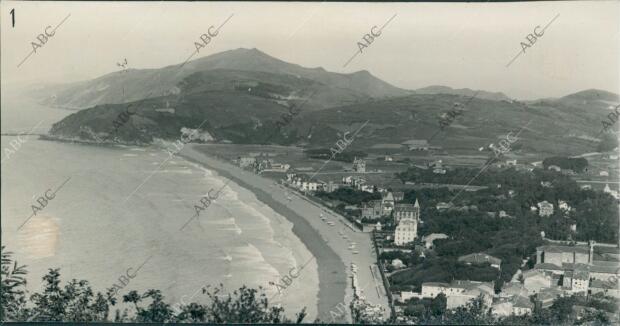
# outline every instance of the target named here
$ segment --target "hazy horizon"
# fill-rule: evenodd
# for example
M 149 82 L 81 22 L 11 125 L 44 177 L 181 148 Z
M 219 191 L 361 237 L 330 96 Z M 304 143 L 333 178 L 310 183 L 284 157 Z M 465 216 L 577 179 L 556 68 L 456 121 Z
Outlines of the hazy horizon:
M 563 96 L 587 89 L 597 89 L 620 93 L 619 36 L 620 5 L 616 2 L 468 3 L 143 3 L 51 3 L 6 1 L 1 4 L 4 17 L 2 21 L 2 84 L 47 83 L 62 83 L 93 79 L 121 69 L 116 64 L 126 58 L 130 69 L 153 69 L 181 63 L 195 50 L 194 43 L 212 25 L 218 26 L 230 15 L 235 14 L 215 38 L 191 60 L 195 60 L 220 52 L 241 48 L 254 48 L 283 61 L 309 68 L 321 67 L 330 72 L 349 73 L 364 70 L 395 86 L 410 90 L 436 85 L 500 92 L 517 99 L 532 99 Z M 54 27 L 70 13 L 70 16 L 47 43 L 21 65 L 16 67 L 32 49 L 30 44 L 48 26 Z M 397 14 L 376 40 L 344 68 L 345 62 L 358 50 L 357 43 L 374 26 L 381 26 Z M 521 50 L 520 43 L 537 26 L 545 27 L 558 13 L 558 18 L 548 27 L 540 38 L 507 68 L 506 64 Z M 15 9 L 16 25 L 11 27 L 10 9 Z

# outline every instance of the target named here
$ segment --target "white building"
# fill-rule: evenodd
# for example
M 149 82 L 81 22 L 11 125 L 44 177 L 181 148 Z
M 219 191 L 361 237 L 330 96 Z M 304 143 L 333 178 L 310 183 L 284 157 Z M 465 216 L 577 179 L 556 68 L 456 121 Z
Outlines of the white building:
M 300 189 L 303 191 L 317 191 L 318 187 L 318 183 L 316 182 L 311 182 L 304 181 L 300 183 L 302 184 L 301 185 Z
M 612 196 L 617 199 L 620 199 L 620 197 L 618 191 L 612 190 L 611 189 L 607 183 L 603 191 L 606 193 L 610 194 Z
M 395 230 L 394 240 L 396 245 L 404 245 L 414 241 L 417 237 L 417 230 L 420 217 L 419 213 L 420 209 L 417 199 L 413 211 L 409 214 L 401 214 L 398 220 L 398 224 Z
M 544 202 L 539 202 L 537 205 L 539 209 L 539 215 L 542 216 L 549 216 L 553 215 L 554 209 L 554 205 L 546 201 L 542 201 Z
M 394 240 L 396 245 L 404 245 L 414 241 L 417 236 L 417 220 L 406 218 L 401 220 L 395 230 L 395 236 Z
M 427 298 L 435 298 L 438 294 L 443 293 L 447 298 L 447 308 L 451 309 L 465 305 L 471 300 L 475 299 L 481 295 L 485 306 L 490 306 L 494 295 L 494 282 L 482 282 L 463 280 L 455 280 L 450 283 L 446 283 L 428 282 L 422 283 L 422 287 L 421 296 Z
M 534 305 L 527 296 L 516 295 L 508 298 L 500 298 L 492 305 L 492 309 L 491 313 L 496 316 L 506 317 L 512 315 L 520 316 L 532 313 Z

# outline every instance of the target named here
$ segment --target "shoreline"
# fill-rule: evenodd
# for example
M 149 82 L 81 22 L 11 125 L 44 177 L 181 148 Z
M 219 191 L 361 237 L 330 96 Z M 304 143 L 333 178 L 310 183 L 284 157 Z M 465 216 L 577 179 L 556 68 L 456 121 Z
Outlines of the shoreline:
M 212 157 L 197 149 L 198 145 L 189 145 L 177 154 L 187 160 L 196 163 L 213 170 L 221 176 L 232 180 L 240 186 L 252 192 L 258 200 L 268 206 L 293 224 L 292 232 L 307 248 L 317 261 L 319 282 L 317 309 L 317 317 L 323 322 L 328 322 L 331 310 L 345 300 L 345 296 L 349 282 L 345 264 L 340 257 L 328 244 L 318 231 L 308 222 L 307 218 L 303 216 L 294 209 L 272 197 L 272 193 L 268 192 L 269 189 L 279 190 L 279 186 L 261 188 L 255 183 L 262 183 L 272 186 L 274 181 L 252 173 L 255 182 L 249 182 L 240 177 L 234 170 L 239 168 L 231 164 Z

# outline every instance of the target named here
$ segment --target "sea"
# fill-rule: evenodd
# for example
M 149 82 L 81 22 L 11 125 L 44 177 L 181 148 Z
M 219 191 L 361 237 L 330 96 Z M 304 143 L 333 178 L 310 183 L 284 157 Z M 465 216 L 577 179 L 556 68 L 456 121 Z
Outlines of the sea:
M 176 156 L 171 157 L 164 149 L 152 147 L 104 146 L 41 140 L 36 136 L 3 136 L 1 140 L 2 155 L 1 176 L 1 242 L 20 265 L 27 265 L 28 291 L 41 291 L 43 275 L 51 268 L 59 268 L 64 283 L 72 279 L 87 280 L 95 292 L 105 293 L 107 288 L 118 287 L 118 297 L 132 290 L 160 289 L 169 304 L 209 301 L 200 288 L 222 286 L 225 294 L 243 286 L 262 289 L 271 303 L 283 306 L 290 317 L 306 306 L 309 320 L 316 316 L 318 296 L 318 270 L 305 267 L 302 277 L 289 282 L 282 281 L 292 268 L 301 266 L 312 256 L 306 247 L 292 232 L 292 223 L 258 200 L 253 193 L 201 166 Z M 54 123 L 75 111 L 46 107 L 23 95 L 9 92 L 3 87 L 1 105 L 1 128 L 3 134 L 25 132 L 46 133 Z M 212 195 L 221 188 L 221 193 L 205 209 L 200 200 L 213 188 Z

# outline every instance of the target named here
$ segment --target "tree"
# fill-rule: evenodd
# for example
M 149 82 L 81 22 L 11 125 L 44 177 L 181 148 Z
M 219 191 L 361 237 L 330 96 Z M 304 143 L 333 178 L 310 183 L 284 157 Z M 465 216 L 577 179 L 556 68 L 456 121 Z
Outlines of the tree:
M 597 149 L 595 149 L 599 152 L 604 152 L 611 151 L 617 147 L 618 147 L 618 140 L 617 136 L 613 133 L 604 133 L 601 142 L 597 144 Z
M 258 290 L 249 288 L 244 286 L 230 294 L 224 296 L 216 295 L 224 289 L 221 284 L 220 287 L 205 292 L 211 300 L 211 304 L 207 309 L 207 317 L 210 322 L 219 323 L 291 323 L 284 315 L 284 308 L 280 307 L 269 307 L 268 300 L 261 286 Z M 301 312 L 296 315 L 296 322 L 300 323 L 307 315 L 305 307 Z
M 49 269 L 47 274 L 43 276 L 43 291 L 32 294 L 28 301 L 25 285 L 27 272 L 24 266 L 20 266 L 12 260 L 10 253 L 2 245 L 1 321 L 75 322 L 81 323 L 110 321 L 108 318 L 110 307 L 116 304 L 112 289 L 108 289 L 106 296 L 99 292 L 95 294 L 86 280 L 72 280 L 62 287 L 60 269 Z M 132 315 L 126 308 L 122 312 L 116 309 L 114 322 L 195 322 L 218 323 L 301 323 L 307 314 L 305 308 L 295 315 L 295 320 L 288 319 L 284 314 L 284 308 L 277 306 L 270 306 L 263 288 L 253 289 L 244 286 L 230 294 L 219 294 L 224 291 L 222 284 L 213 291 L 202 290 L 211 299 L 208 305 L 193 303 L 182 305 L 179 313 L 175 314 L 160 291 L 152 289 L 142 294 L 134 290 L 122 296 L 123 303 L 132 303 L 135 311 Z M 32 304 L 33 308 L 26 308 L 27 303 Z
M 100 292 L 95 296 L 87 280 L 82 280 L 78 281 L 74 279 L 62 288 L 60 285 L 60 269 L 49 269 L 48 273 L 43 277 L 44 285 L 43 293 L 35 293 L 30 297 L 30 301 L 35 305 L 32 311 L 31 317 L 35 321 L 52 321 L 79 322 L 106 321 L 108 316 L 109 308 L 108 303 Z
M 21 312 L 24 310 L 26 302 L 26 280 L 24 276 L 27 274 L 26 265 L 19 266 L 17 261 L 13 261 L 11 257 L 13 253 L 5 251 L 5 246 L 1 246 L 0 250 L 1 262 L 1 275 L 2 277 L 0 289 L 0 299 L 1 313 L 0 320 L 17 320 L 22 319 Z
M 441 293 L 431 300 L 431 303 L 430 308 L 432 316 L 439 316 L 444 314 L 446 310 L 447 306 L 447 299 L 445 293 Z

